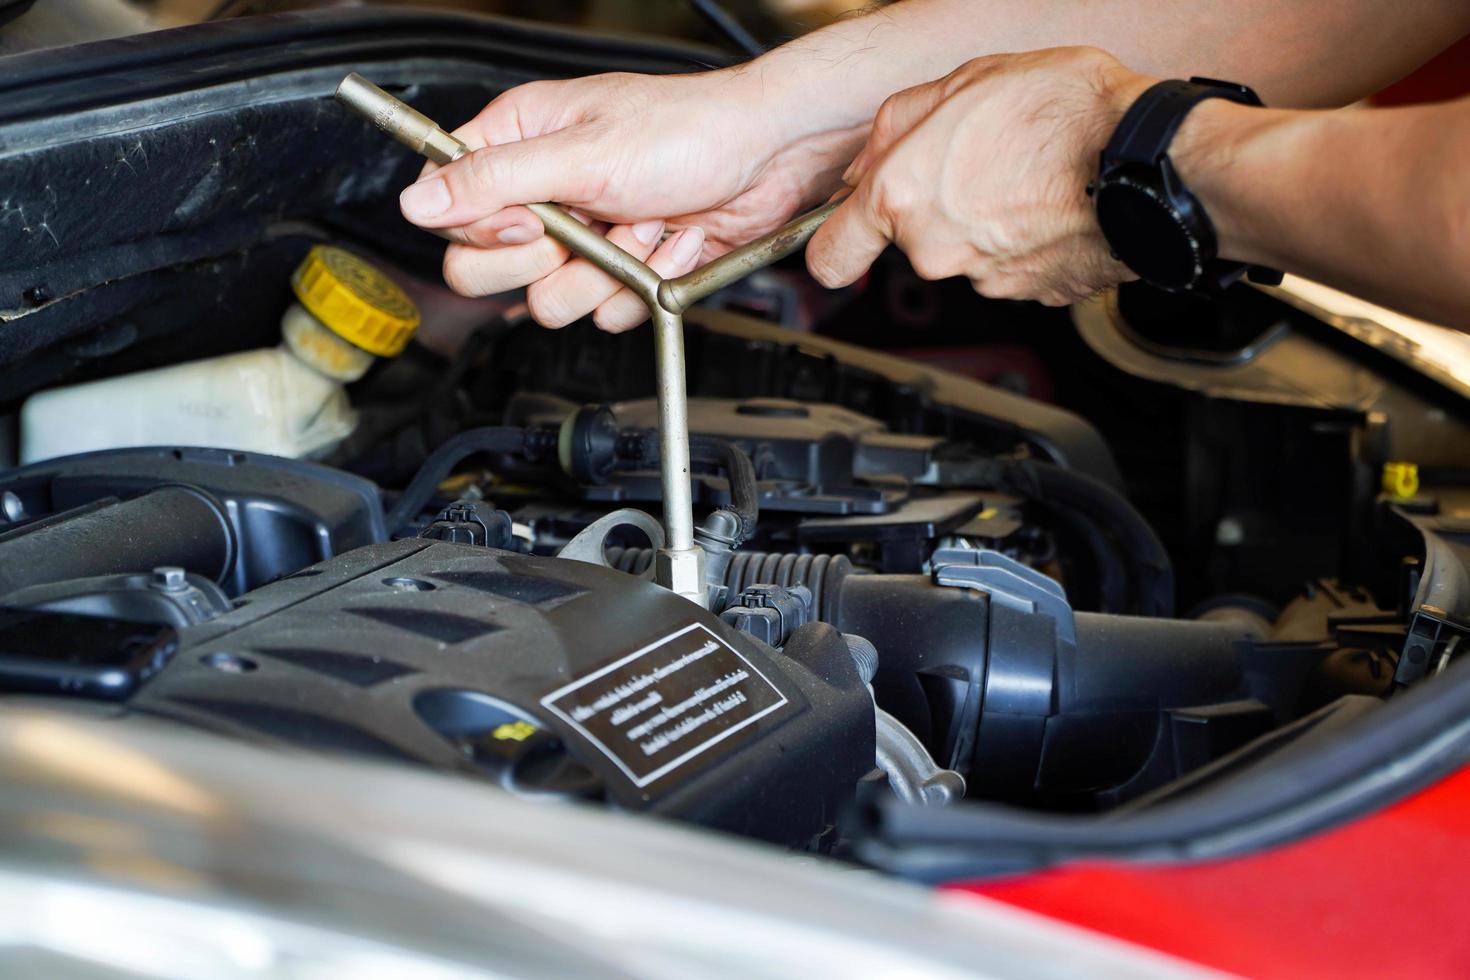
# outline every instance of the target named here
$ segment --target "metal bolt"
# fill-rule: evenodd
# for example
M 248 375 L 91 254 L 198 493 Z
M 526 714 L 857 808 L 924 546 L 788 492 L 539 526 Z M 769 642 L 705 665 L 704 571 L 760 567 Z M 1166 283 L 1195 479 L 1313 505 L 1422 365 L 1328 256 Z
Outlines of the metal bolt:
M 249 658 L 226 652 L 217 652 L 204 655 L 201 659 L 202 663 L 219 671 L 230 674 L 243 674 L 251 672 L 258 668 L 258 664 Z
M 185 591 L 189 588 L 186 570 L 176 566 L 161 566 L 153 569 L 150 582 L 150 587 L 161 591 L 173 593 Z
M 18 495 L 10 491 L 0 492 L 0 523 L 12 523 L 21 521 L 26 516 L 24 504 Z
M 437 588 L 433 583 L 412 577 L 401 576 L 397 577 L 391 577 L 383 580 L 383 584 L 398 592 L 424 592 L 433 591 Z

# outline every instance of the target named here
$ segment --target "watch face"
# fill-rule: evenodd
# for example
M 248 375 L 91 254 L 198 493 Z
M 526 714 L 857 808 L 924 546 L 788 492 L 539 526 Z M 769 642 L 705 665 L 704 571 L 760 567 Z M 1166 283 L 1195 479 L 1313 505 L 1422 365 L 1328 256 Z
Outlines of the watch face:
M 1095 197 L 1098 220 L 1106 239 L 1118 258 L 1147 282 L 1167 288 L 1188 288 L 1203 273 L 1203 261 L 1198 242 L 1189 231 L 1184 219 L 1145 175 L 1141 179 L 1125 173 L 1108 176 L 1097 189 Z

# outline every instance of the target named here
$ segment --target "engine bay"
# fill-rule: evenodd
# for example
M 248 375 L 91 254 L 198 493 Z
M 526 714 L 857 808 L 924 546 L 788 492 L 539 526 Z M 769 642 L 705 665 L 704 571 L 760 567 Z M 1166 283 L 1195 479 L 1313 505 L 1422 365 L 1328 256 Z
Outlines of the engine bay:
M 981 300 L 948 283 L 923 283 L 894 256 L 845 296 L 814 300 L 799 266 L 777 267 L 688 314 L 690 489 L 709 561 L 707 609 L 653 584 L 661 533 L 654 343 L 648 328 L 614 337 L 583 323 L 548 332 L 505 306 L 466 309 L 435 283 L 436 243 L 397 230 L 389 192 L 417 164 L 333 112 L 324 81 L 341 73 L 310 66 L 276 78 L 280 96 L 260 106 L 222 105 L 133 137 L 115 108 L 78 114 L 77 135 L 63 143 L 16 135 L 0 170 L 23 158 L 57 200 L 84 201 L 82 157 L 115 159 L 108 181 L 144 167 L 132 146 L 220 146 L 156 174 L 126 237 L 106 222 L 68 229 L 67 207 L 48 212 L 70 254 L 7 263 L 0 376 L 8 432 L 36 393 L 276 343 L 291 272 L 317 244 L 345 248 L 389 268 L 424 310 L 424 337 L 349 383 L 351 431 L 303 459 L 141 437 L 126 447 L 36 458 L 0 468 L 0 698 L 306 752 L 362 757 L 461 775 L 534 800 L 583 801 L 915 873 L 894 851 L 968 833 L 912 814 L 987 809 L 1011 821 L 1115 820 L 1199 798 L 1354 731 L 1449 668 L 1467 631 L 1463 476 L 1470 464 L 1466 391 L 1366 323 L 1346 324 L 1289 294 L 1240 286 L 1206 305 L 1127 287 L 1062 312 Z M 382 75 L 452 119 L 517 73 L 426 68 L 385 62 Z M 261 181 L 246 164 L 276 152 L 303 165 L 298 182 Z M 667 55 L 634 49 L 620 56 L 645 65 Z M 978 363 L 970 377 L 928 365 Z M 286 144 L 312 126 L 311 150 Z
M 35 462 L 0 476 L 9 527 L 0 540 L 7 639 L 16 650 L 43 634 L 74 649 L 51 672 L 7 670 L 10 690 L 116 707 L 119 724 L 139 717 L 297 749 L 358 754 L 463 774 L 529 797 L 598 801 L 797 847 L 848 852 L 861 800 L 890 799 L 921 807 L 988 799 L 1043 812 L 1103 813 L 1193 791 L 1288 744 L 1362 713 L 1414 677 L 1400 651 L 1426 614 L 1407 620 L 1419 563 L 1391 552 L 1382 593 L 1321 579 L 1274 610 L 1268 597 L 1224 594 L 1176 616 L 1173 561 L 1150 525 L 1101 472 L 1043 459 L 1048 419 L 980 418 L 933 397 L 926 411 L 945 423 L 903 427 L 840 404 L 725 388 L 690 400 L 695 496 L 702 512 L 726 514 L 742 494 L 730 451 L 747 460 L 758 508 L 749 537 L 726 556 L 721 594 L 706 611 L 650 582 L 657 521 L 658 473 L 650 466 L 651 399 L 578 404 L 573 390 L 517 390 L 481 364 L 536 365 L 537 357 L 502 350 L 637 342 L 631 339 L 544 333 L 528 322 L 497 323 L 450 374 L 455 411 L 493 427 L 418 416 L 369 440 L 374 417 L 404 419 L 393 405 L 362 401 L 363 427 L 337 450 L 342 467 L 216 448 L 123 448 Z M 804 349 L 702 328 L 702 357 L 730 344 L 767 363 L 812 358 L 833 376 L 862 370 Z M 73 666 L 146 645 L 151 654 L 114 665 L 115 684 L 80 683 Z M 89 638 L 82 618 L 167 629 L 171 640 Z M 847 389 L 868 405 L 891 404 L 896 382 L 873 374 Z M 1029 424 L 1036 426 L 1006 454 L 980 448 Z M 1457 621 L 1446 616 L 1431 648 L 1451 649 Z M 429 451 L 433 425 L 458 431 Z

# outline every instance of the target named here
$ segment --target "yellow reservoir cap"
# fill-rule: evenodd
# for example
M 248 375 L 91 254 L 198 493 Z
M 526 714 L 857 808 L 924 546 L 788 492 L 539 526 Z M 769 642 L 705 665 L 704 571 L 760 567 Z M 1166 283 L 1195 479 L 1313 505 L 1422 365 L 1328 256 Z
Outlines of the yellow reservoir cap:
M 1415 497 L 1421 484 L 1417 465 L 1411 462 L 1396 461 L 1384 464 L 1382 475 L 1382 488 L 1385 493 L 1395 498 L 1404 499 Z
M 403 350 L 420 323 L 420 315 L 415 305 L 401 289 L 376 268 L 349 252 L 333 246 L 317 245 L 312 248 L 292 277 L 292 287 L 301 304 L 318 320 L 339 336 L 369 353 L 383 357 L 394 357 Z

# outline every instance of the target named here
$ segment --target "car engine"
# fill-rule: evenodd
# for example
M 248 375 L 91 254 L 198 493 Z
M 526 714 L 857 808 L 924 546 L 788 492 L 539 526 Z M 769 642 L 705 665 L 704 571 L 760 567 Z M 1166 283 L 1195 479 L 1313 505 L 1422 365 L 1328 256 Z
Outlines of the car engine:
M 971 421 L 937 400 L 927 410 L 949 422 L 907 432 L 840 404 L 728 391 L 690 401 L 695 498 L 712 516 L 700 528 L 721 570 L 707 611 L 649 581 L 660 524 L 635 506 L 657 506 L 651 399 L 579 403 L 560 393 L 493 384 L 497 404 L 485 404 L 477 362 L 535 366 L 536 356 L 475 353 L 452 383 L 460 416 L 499 414 L 499 426 L 464 426 L 437 446 L 425 430 L 451 421 L 418 416 L 389 434 L 374 429 L 373 414 L 402 419 L 391 404 L 365 401 L 363 429 L 337 451 L 344 467 L 206 447 L 115 449 L 33 463 L 0 476 L 8 529 L 0 539 L 0 583 L 11 650 L 46 635 L 71 651 L 48 669 L 8 670 L 8 689 L 109 707 L 119 723 L 148 719 L 296 749 L 356 754 L 459 773 L 529 797 L 592 800 L 803 848 L 840 849 L 859 801 L 881 794 L 918 806 L 980 798 L 1057 811 L 1103 811 L 1156 793 L 1303 719 L 1388 692 L 1394 671 L 1345 624 L 1394 622 L 1366 593 L 1325 588 L 1275 617 L 1261 600 L 1223 598 L 1190 618 L 1174 618 L 1175 579 L 1167 550 L 1103 469 L 1058 463 L 1025 446 L 1076 438 L 1044 417 Z M 566 341 L 523 323 L 496 326 L 493 347 L 553 348 Z M 145 648 L 83 684 L 71 666 Z M 731 549 L 741 500 L 756 502 L 748 539 Z M 978 448 L 1004 427 L 1025 441 L 1006 454 Z M 872 375 L 865 401 L 881 406 L 899 386 Z M 760 345 L 710 331 L 704 345 L 736 343 L 757 358 Z M 779 361 L 811 354 L 768 344 L 763 355 Z M 76 629 L 84 619 L 121 626 L 120 634 Z M 365 471 L 403 489 L 386 495 Z
M 797 264 L 771 268 L 689 310 L 685 331 L 692 495 L 706 561 L 703 604 L 655 585 L 664 523 L 654 338 L 647 328 L 614 337 L 583 323 L 547 332 L 510 304 L 462 306 L 437 281 L 442 242 L 402 229 L 392 198 L 420 164 L 331 101 L 344 69 L 362 64 L 440 119 L 463 119 L 516 79 L 576 71 L 562 39 L 511 38 L 434 19 L 414 27 L 460 60 L 430 69 L 399 52 L 399 21 L 363 21 L 360 37 L 332 21 L 333 57 L 295 62 L 273 34 L 239 39 L 252 68 L 178 42 L 177 76 L 156 85 L 149 65 L 127 67 L 105 106 L 46 74 L 0 110 L 0 176 L 45 219 L 0 270 L 0 701 L 313 753 L 437 770 L 526 797 L 644 813 L 800 849 L 876 863 L 916 814 L 991 810 L 1012 821 L 1135 814 L 1198 797 L 1351 730 L 1446 671 L 1470 628 L 1465 556 L 1470 384 L 1428 363 L 1403 337 L 1283 291 L 1241 285 L 1203 302 L 1127 287 L 1062 311 L 980 300 L 965 283 L 924 283 L 894 254 L 848 293 L 819 296 Z M 146 432 L 85 452 L 89 427 L 63 420 L 48 431 L 57 451 L 25 455 L 26 402 L 63 388 L 276 344 L 302 257 L 325 245 L 367 257 L 405 285 L 425 312 L 420 337 L 341 385 L 337 435 L 292 458 L 204 440 L 179 445 Z M 684 62 L 635 45 L 606 67 L 673 70 Z M 210 425 L 221 411 L 192 396 L 169 407 Z M 53 123 L 47 86 L 64 87 L 75 113 Z M 262 180 L 258 160 L 274 160 L 300 178 Z M 266 101 L 239 80 L 255 73 L 279 88 Z M 85 409 L 98 428 L 122 407 L 93 401 Z M 102 204 L 137 196 L 125 222 Z

